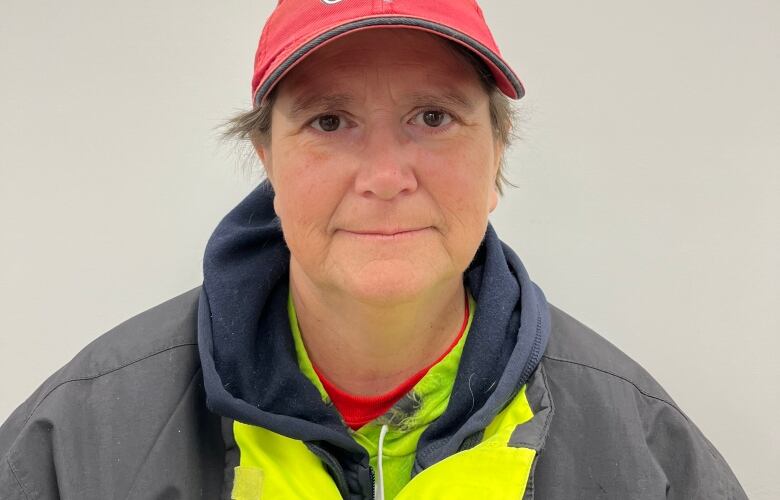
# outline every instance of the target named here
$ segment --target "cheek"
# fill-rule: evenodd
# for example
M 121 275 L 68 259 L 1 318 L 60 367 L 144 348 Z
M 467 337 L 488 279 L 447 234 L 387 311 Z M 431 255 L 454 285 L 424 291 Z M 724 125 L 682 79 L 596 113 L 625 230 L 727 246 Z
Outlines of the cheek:
M 281 152 L 274 157 L 274 169 L 276 198 L 273 204 L 282 223 L 283 230 L 291 246 L 297 246 L 295 239 L 316 236 L 326 230 L 332 214 L 339 202 L 338 187 L 332 175 L 328 175 L 328 157 L 316 151 L 303 151 L 299 148 L 280 148 Z M 306 244 L 316 244 L 315 238 Z
M 443 218 L 443 244 L 461 270 L 465 269 L 473 258 L 484 236 L 488 220 L 488 202 L 489 190 L 492 186 L 492 151 L 476 138 L 474 141 L 464 140 L 448 149 L 426 154 L 426 158 L 420 158 L 429 168 L 425 169 L 426 186 Z
M 473 140 L 460 141 L 451 147 L 434 152 L 425 153 L 419 164 L 426 165 L 426 184 L 440 206 L 452 223 L 473 226 L 475 231 L 479 231 L 478 227 L 486 223 L 489 191 L 493 183 L 493 151 L 476 138 Z

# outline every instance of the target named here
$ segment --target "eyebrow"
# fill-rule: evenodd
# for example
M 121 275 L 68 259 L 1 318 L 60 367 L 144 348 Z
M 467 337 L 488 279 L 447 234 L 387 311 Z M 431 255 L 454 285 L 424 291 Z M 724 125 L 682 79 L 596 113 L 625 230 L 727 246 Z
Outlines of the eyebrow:
M 351 95 L 342 93 L 335 93 L 331 94 L 313 94 L 300 96 L 294 100 L 288 114 L 290 118 L 295 119 L 301 115 L 316 111 L 327 111 L 346 107 L 357 100 Z M 466 112 L 472 112 L 476 106 L 474 102 L 463 94 L 452 88 L 442 93 L 420 92 L 414 92 L 405 97 L 403 101 L 415 106 L 440 106 L 445 107 L 452 106 Z
M 417 106 L 429 105 L 450 106 L 456 107 L 468 112 L 472 111 L 476 106 L 474 102 L 463 94 L 453 89 L 441 94 L 420 92 L 422 93 L 412 93 L 408 101 Z
M 350 94 L 314 94 L 312 95 L 304 95 L 295 99 L 288 114 L 289 118 L 296 118 L 301 115 L 309 112 L 313 110 L 327 110 L 345 107 L 355 101 Z

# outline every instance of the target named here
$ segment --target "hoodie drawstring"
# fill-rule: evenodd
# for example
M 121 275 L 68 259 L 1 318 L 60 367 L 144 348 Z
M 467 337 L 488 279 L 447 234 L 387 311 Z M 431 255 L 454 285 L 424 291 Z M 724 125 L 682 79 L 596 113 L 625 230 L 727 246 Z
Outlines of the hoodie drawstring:
M 378 480 L 375 485 L 374 499 L 378 500 L 384 500 L 383 470 L 383 442 L 388 429 L 388 425 L 383 423 L 380 433 L 378 445 L 377 463 L 378 473 Z

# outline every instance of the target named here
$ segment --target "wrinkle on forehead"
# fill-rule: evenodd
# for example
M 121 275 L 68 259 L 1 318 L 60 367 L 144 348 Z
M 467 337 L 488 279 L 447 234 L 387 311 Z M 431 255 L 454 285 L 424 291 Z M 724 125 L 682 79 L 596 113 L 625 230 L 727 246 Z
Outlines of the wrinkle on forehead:
M 398 97 L 393 96 L 392 91 L 388 91 L 394 103 L 403 102 L 411 107 L 436 105 L 456 108 L 465 113 L 473 112 L 478 107 L 472 99 L 455 89 L 444 89 L 440 92 L 433 92 L 417 91 Z M 332 110 L 347 108 L 355 103 L 364 101 L 364 99 L 356 99 L 353 95 L 346 93 L 314 93 L 310 94 L 303 94 L 294 100 L 290 110 L 286 113 L 290 118 L 295 119 L 299 116 L 306 115 L 315 111 Z

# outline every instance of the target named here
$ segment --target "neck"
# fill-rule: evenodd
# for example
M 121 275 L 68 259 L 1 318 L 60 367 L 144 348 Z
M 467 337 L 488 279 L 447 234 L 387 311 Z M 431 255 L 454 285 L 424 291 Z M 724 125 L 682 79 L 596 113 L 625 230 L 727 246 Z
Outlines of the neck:
M 360 301 L 348 296 L 321 290 L 310 281 L 295 263 L 291 261 L 290 274 L 290 288 L 302 338 L 311 361 L 324 376 L 340 390 L 356 395 L 367 396 L 385 393 L 433 362 L 450 346 L 460 331 L 465 311 L 465 291 L 461 275 L 422 294 L 414 300 L 379 305 Z

